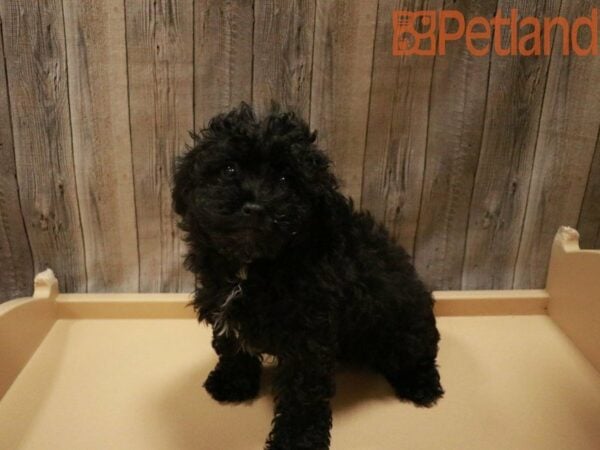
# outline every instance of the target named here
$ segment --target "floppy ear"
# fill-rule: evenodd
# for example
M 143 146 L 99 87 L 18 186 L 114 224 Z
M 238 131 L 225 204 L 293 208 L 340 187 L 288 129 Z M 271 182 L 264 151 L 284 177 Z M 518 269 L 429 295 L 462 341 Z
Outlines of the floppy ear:
M 172 199 L 173 207 L 176 213 L 182 216 L 186 214 L 189 203 L 189 195 L 193 188 L 193 178 L 194 162 L 193 158 L 195 153 L 195 148 L 192 148 L 175 160 L 175 164 L 173 180 Z
M 308 124 L 293 112 L 281 112 L 277 104 L 273 103 L 272 110 L 262 124 L 263 135 L 268 136 L 268 145 L 284 147 L 289 147 L 293 158 L 298 165 L 307 182 L 314 190 L 335 191 L 338 186 L 337 180 L 330 170 L 330 159 L 315 144 L 317 133 L 311 132 Z
M 331 162 L 327 155 L 314 144 L 316 137 L 316 133 L 312 133 L 306 141 L 292 144 L 292 153 L 295 154 L 295 159 L 312 191 L 319 196 L 330 195 L 336 192 L 339 186 L 338 180 L 330 169 Z
M 313 211 L 312 226 L 318 226 L 319 232 L 310 236 L 313 243 L 317 246 L 323 245 L 327 246 L 337 242 L 341 239 L 340 229 L 349 226 L 352 208 L 352 201 L 344 196 L 339 190 L 339 184 L 337 179 L 330 168 L 331 163 L 327 155 L 311 143 L 298 152 L 297 160 L 305 179 L 305 183 L 309 190 Z

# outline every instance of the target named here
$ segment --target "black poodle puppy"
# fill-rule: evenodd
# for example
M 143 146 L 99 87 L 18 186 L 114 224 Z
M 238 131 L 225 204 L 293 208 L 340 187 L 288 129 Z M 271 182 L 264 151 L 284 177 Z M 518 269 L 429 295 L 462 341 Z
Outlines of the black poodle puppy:
M 368 213 L 355 211 L 352 202 L 340 193 L 327 156 L 314 145 L 316 136 L 298 116 L 275 109 L 259 120 L 248 105 L 242 104 L 239 108 L 213 118 L 206 129 L 194 136 L 194 146 L 177 161 L 172 199 L 189 247 L 186 265 L 197 277 L 198 284 L 193 303 L 200 319 L 213 327 L 213 346 L 220 360 L 203 385 L 218 402 L 242 402 L 256 397 L 259 391 L 262 355 L 273 355 L 277 362 L 274 384 L 275 414 L 266 449 L 328 449 L 330 440 L 331 414 L 330 399 L 334 394 L 334 370 L 337 362 L 363 365 L 385 376 L 399 397 L 420 406 L 432 406 L 443 394 L 436 365 L 439 336 L 434 315 L 432 297 L 415 272 L 407 253 L 393 241 Z

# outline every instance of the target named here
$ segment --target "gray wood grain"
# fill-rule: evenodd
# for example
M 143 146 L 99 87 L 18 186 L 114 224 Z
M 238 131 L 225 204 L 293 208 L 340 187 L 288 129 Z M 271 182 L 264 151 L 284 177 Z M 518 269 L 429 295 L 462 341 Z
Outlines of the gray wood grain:
M 124 6 L 122 0 L 114 0 L 99 2 L 80 2 L 76 0 L 66 0 L 62 3 L 64 8 L 74 155 L 83 233 L 86 249 L 86 262 L 89 291 L 137 291 L 139 287 L 139 259 L 137 241 L 129 125 Z
M 536 288 L 544 286 L 552 241 L 559 226 L 564 225 L 576 227 L 600 125 L 600 91 L 596 87 L 600 85 L 600 57 L 581 57 L 572 53 L 568 56 L 562 56 L 562 36 L 559 32 L 555 39 L 546 88 L 532 177 L 522 235 L 515 271 L 514 288 Z M 564 1 L 559 15 L 570 20 L 589 13 L 590 1 Z M 589 29 L 581 29 L 581 35 L 589 39 Z
M 514 267 L 518 252 L 521 232 L 526 209 L 541 112 L 548 71 L 549 57 L 541 56 L 515 57 L 493 54 L 491 66 L 491 75 L 488 90 L 484 133 L 471 206 L 462 282 L 463 289 L 506 289 L 512 287 Z M 506 15 L 511 7 L 518 8 L 522 16 L 553 17 L 559 14 L 560 0 L 555 0 L 542 3 L 526 1 L 514 2 L 502 0 L 499 5 Z M 509 35 L 505 26 L 502 42 L 506 49 L 509 45 Z M 535 263 L 546 266 L 547 261 L 541 260 Z
M 435 57 L 431 92 L 429 122 L 423 190 L 414 257 L 417 270 L 432 289 L 460 289 L 470 203 L 483 131 L 490 60 L 490 56 L 482 57 L 472 55 L 464 43 L 448 43 L 446 55 Z M 455 9 L 463 13 L 466 21 L 478 16 L 490 17 L 496 12 L 496 0 L 476 2 L 465 0 L 456 2 L 446 1 L 445 8 Z M 453 21 L 449 30 L 455 32 L 458 25 Z
M 32 251 L 35 272 L 51 267 L 58 277 L 61 291 L 86 291 L 85 261 L 74 173 L 70 124 L 63 19 L 60 1 L 39 2 L 32 0 L 5 0 L 0 3 L 0 15 L 2 19 L 4 49 L 10 100 L 16 168 L 20 197 L 21 211 L 12 209 L 4 211 L 3 215 L 23 216 Z M 25 273 L 21 276 L 27 278 L 31 276 L 25 251 L 23 263 Z M 14 200 L 9 208 L 17 207 Z M 21 295 L 30 292 L 29 286 Z
M 126 0 L 127 52 L 132 149 L 136 204 L 136 217 L 140 258 L 140 290 L 144 292 L 170 292 L 193 289 L 193 276 L 183 268 L 183 254 L 185 250 L 171 203 L 170 187 L 174 158 L 184 150 L 189 131 L 193 129 L 193 89 L 194 83 L 193 60 L 193 1 L 155 0 Z
M 30 294 L 32 274 L 52 266 L 64 291 L 186 291 L 192 289 L 193 277 L 182 268 L 183 247 L 170 204 L 172 159 L 184 149 L 187 129 L 201 129 L 211 117 L 249 100 L 263 113 L 274 100 L 300 113 L 320 133 L 318 142 L 331 156 L 346 193 L 375 215 L 414 256 L 416 267 L 432 289 L 543 287 L 552 239 L 559 225 L 578 226 L 583 247 L 600 248 L 600 58 L 561 55 L 562 40 L 557 35 L 552 57 L 471 56 L 462 42 L 449 42 L 446 56 L 392 56 L 392 11 L 453 9 L 490 18 L 496 7 L 496 0 L 366 0 L 360 3 L 337 0 L 151 0 L 62 1 L 2 0 L 0 6 L 0 262 L 5 274 L 0 281 L 0 299 Z M 585 16 L 599 0 L 497 0 L 504 12 L 517 7 L 521 17 Z
M 599 130 L 594 157 L 588 177 L 586 189 L 578 222 L 577 228 L 580 233 L 580 244 L 582 248 L 595 249 L 600 249 L 600 130 Z
M 12 132 L 10 117 L 10 109 L 6 76 L 5 59 L 2 39 L 3 29 L 0 21 L 0 266 L 2 270 L 2 280 L 0 284 L 0 302 L 24 295 L 30 295 L 32 291 L 33 269 L 33 261 L 30 247 L 24 224 L 19 197 Z
M 315 25 L 310 114 L 311 128 L 319 130 L 318 145 L 325 150 L 333 161 L 335 173 L 342 181 L 342 190 L 360 204 L 362 185 L 362 168 L 364 156 L 371 76 L 375 27 L 377 18 L 377 0 L 371 0 L 363 2 L 353 2 L 317 0 Z
M 409 252 L 413 253 L 422 190 L 429 111 L 429 101 L 434 58 L 421 56 L 392 56 L 392 11 L 396 9 L 409 10 L 425 10 L 440 9 L 444 2 L 440 0 L 428 1 L 396 1 L 381 0 L 379 4 L 377 29 L 375 39 L 372 82 L 364 165 L 361 206 L 371 211 L 376 219 L 385 224 L 392 234 Z
M 194 75 L 195 79 L 194 91 L 195 103 L 195 125 L 197 130 L 203 128 L 211 117 L 238 105 L 241 101 L 252 102 L 252 82 L 253 4 L 253 0 L 196 0 L 194 5 L 195 49 Z
M 252 99 L 255 107 L 260 114 L 270 109 L 272 100 L 278 102 L 283 108 L 294 110 L 308 121 L 310 112 L 311 72 L 315 15 L 315 0 L 291 0 L 283 2 L 275 0 L 255 0 L 254 8 L 253 83 Z

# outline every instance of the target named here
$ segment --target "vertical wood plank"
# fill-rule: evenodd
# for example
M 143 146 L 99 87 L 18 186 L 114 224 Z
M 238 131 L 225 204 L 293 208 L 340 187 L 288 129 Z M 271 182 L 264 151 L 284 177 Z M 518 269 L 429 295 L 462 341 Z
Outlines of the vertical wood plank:
M 275 0 L 255 0 L 254 23 L 253 103 L 259 114 L 270 109 L 272 100 L 278 102 L 283 108 L 297 112 L 305 119 L 309 119 L 310 107 L 311 75 L 315 11 L 315 0 L 291 0 L 283 2 Z
M 139 262 L 135 216 L 128 106 L 124 5 L 122 0 L 114 0 L 98 2 L 81 2 L 77 0 L 64 0 L 64 8 L 74 155 L 83 232 L 86 248 L 86 262 L 89 291 L 137 291 L 139 286 Z
M 581 57 L 572 53 L 568 56 L 562 56 L 562 33 L 558 33 L 554 43 L 542 113 L 533 171 L 521 241 L 518 254 L 513 287 L 539 288 L 544 286 L 553 237 L 560 224 L 576 227 L 600 125 L 600 92 L 597 88 L 600 84 L 600 57 Z M 560 14 L 572 23 L 574 18 L 589 14 L 593 2 L 583 1 L 563 1 Z M 582 45 L 590 40 L 589 29 L 583 28 L 580 33 Z
M 10 109 L 7 85 L 4 50 L 2 41 L 3 29 L 0 20 L 0 266 L 2 270 L 2 276 L 0 280 L 0 302 L 21 296 L 31 295 L 33 278 L 33 261 L 30 247 L 24 224 L 19 197 L 10 115 Z
M 527 203 L 527 199 L 532 170 L 549 62 L 549 56 L 500 56 L 494 53 L 492 60 L 483 138 L 471 206 L 462 282 L 462 289 L 506 289 L 512 287 L 514 269 Z M 558 16 L 561 0 L 542 2 L 501 0 L 498 6 L 505 16 L 510 15 L 510 8 L 517 8 L 521 17 L 532 16 L 541 18 Z M 509 47 L 508 28 L 504 27 L 502 39 L 504 49 Z M 527 234 L 534 231 L 527 229 Z
M 131 134 L 140 260 L 140 290 L 144 292 L 168 292 L 193 289 L 193 277 L 182 268 L 184 248 L 171 205 L 170 185 L 174 158 L 184 150 L 189 131 L 193 128 L 193 1 L 159 0 L 126 0 L 127 52 L 131 125 Z
M 489 71 L 490 56 L 480 57 L 471 54 L 464 43 L 452 43 L 447 46 L 447 54 L 435 58 L 431 92 L 429 122 L 423 190 L 414 255 L 416 269 L 432 289 L 460 289 L 469 210 L 482 137 Z M 467 21 L 477 16 L 492 17 L 496 10 L 496 0 L 476 1 L 469 0 L 451 1 L 446 0 L 445 7 L 460 11 Z M 457 28 L 456 22 L 452 20 L 449 32 L 455 32 Z
M 352 2 L 317 0 L 315 25 L 310 114 L 311 129 L 318 129 L 318 143 L 329 155 L 332 160 L 336 174 L 342 181 L 342 190 L 360 204 L 362 185 L 362 167 L 364 155 L 370 88 L 375 26 L 377 18 L 377 0 L 370 0 L 362 2 Z
M 372 82 L 364 166 L 361 207 L 371 211 L 376 219 L 384 224 L 398 241 L 409 253 L 413 253 L 421 197 L 427 135 L 430 91 L 434 58 L 425 56 L 392 56 L 392 39 L 393 33 L 392 10 L 406 10 L 413 11 L 441 9 L 443 0 L 422 1 L 416 0 L 399 1 L 381 0 L 379 4 L 374 52 Z
M 11 111 L 17 177 L 19 185 L 21 207 L 34 261 L 34 271 L 39 272 L 50 266 L 55 272 L 60 282 L 60 289 L 67 292 L 86 291 L 85 253 L 81 232 L 74 171 L 70 125 L 63 18 L 60 1 L 39 2 L 32 0 L 5 0 L 0 3 L 3 31 L 3 37 Z M 18 215 L 18 209 L 7 211 L 12 215 Z
M 591 248 L 600 249 L 600 131 L 599 129 L 594 157 L 588 178 L 582 206 L 577 227 L 581 237 L 580 242 L 582 248 Z
M 195 128 L 202 129 L 213 116 L 236 106 L 242 101 L 251 102 L 252 98 L 253 20 L 253 0 L 195 0 L 194 11 L 195 61 L 194 66 Z

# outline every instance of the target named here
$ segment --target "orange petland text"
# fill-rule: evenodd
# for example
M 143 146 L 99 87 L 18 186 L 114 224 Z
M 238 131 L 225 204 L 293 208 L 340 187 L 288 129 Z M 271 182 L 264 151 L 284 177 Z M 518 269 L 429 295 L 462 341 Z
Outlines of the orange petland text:
M 446 54 L 447 46 L 454 41 L 465 39 L 466 49 L 475 56 L 486 56 L 492 51 L 501 56 L 516 55 L 528 56 L 550 55 L 552 48 L 552 32 L 562 33 L 562 55 L 568 55 L 572 53 L 579 56 L 598 56 L 598 9 L 592 8 L 589 16 L 582 16 L 570 21 L 563 17 L 539 18 L 531 16 L 520 18 L 518 9 L 511 9 L 510 14 L 504 15 L 499 9 L 494 17 L 489 18 L 478 16 L 466 21 L 464 15 L 459 11 L 454 10 L 430 11 L 393 11 L 392 16 L 394 30 L 392 52 L 394 56 L 414 55 L 429 56 Z

